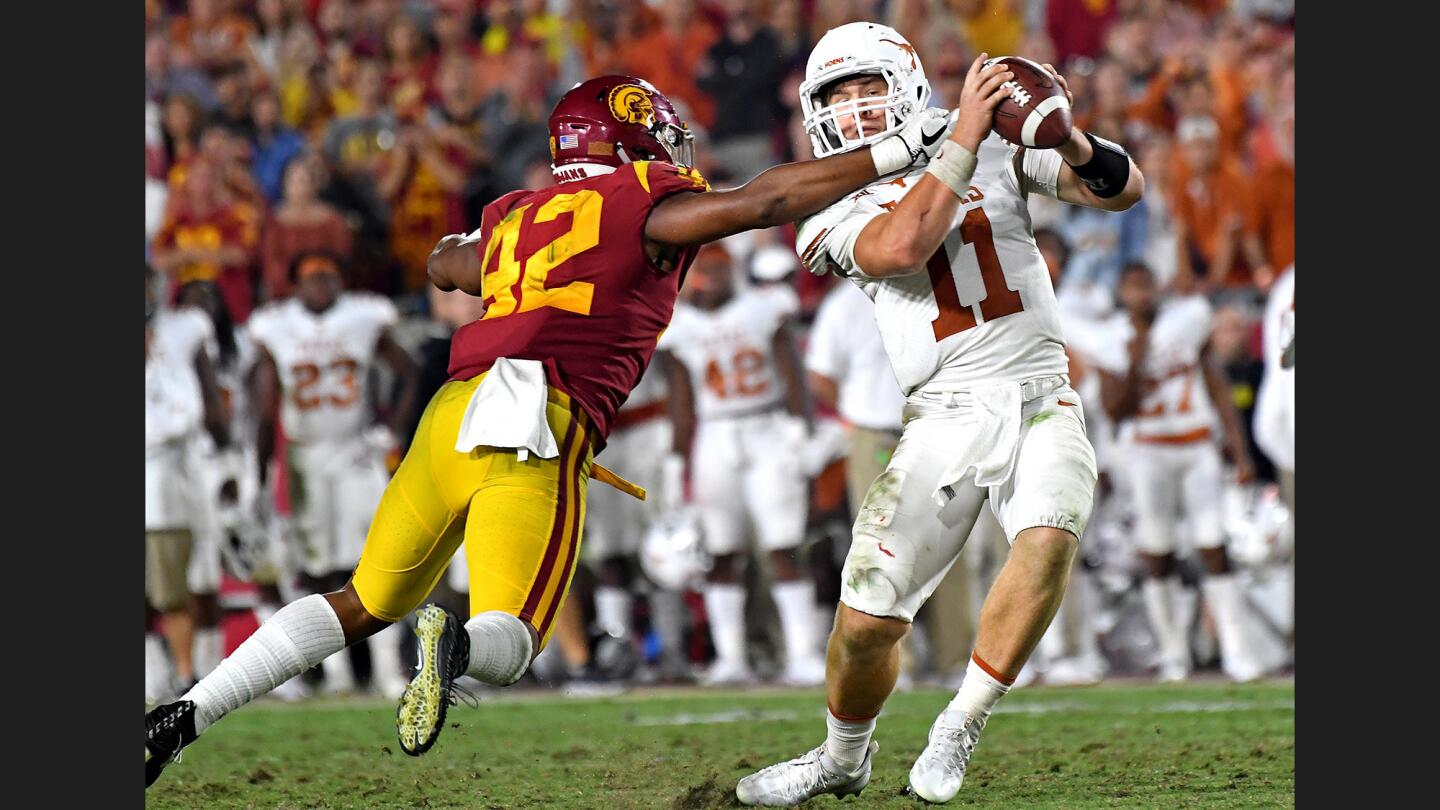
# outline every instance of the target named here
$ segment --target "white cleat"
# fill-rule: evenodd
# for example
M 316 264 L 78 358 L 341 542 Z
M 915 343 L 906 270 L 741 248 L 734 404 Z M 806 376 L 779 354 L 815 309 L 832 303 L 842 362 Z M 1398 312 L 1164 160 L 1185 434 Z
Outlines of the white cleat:
M 755 683 L 755 677 L 749 666 L 743 662 L 729 662 L 721 660 L 716 660 L 702 679 L 702 684 L 706 686 L 738 686 L 749 685 Z
M 969 760 L 985 724 L 984 718 L 976 719 L 967 714 L 947 710 L 937 718 L 930 731 L 928 744 L 911 769 L 909 776 L 909 790 L 924 800 L 934 803 L 946 803 L 957 794 L 963 783 Z
M 812 687 L 825 684 L 826 678 L 826 662 L 818 656 L 813 656 L 788 663 L 781 678 L 782 682 L 787 685 Z
M 768 767 L 740 780 L 736 787 L 736 796 L 742 804 L 789 807 L 823 794 L 832 794 L 838 797 L 860 794 L 869 782 L 873 757 L 878 749 L 878 743 L 870 741 L 864 760 L 856 770 L 848 773 L 835 763 L 826 752 L 823 745 L 800 757 Z
M 1159 666 L 1156 676 L 1156 681 L 1163 684 L 1174 684 L 1183 683 L 1188 680 L 1190 672 L 1189 668 L 1181 663 L 1173 662 L 1164 662 Z

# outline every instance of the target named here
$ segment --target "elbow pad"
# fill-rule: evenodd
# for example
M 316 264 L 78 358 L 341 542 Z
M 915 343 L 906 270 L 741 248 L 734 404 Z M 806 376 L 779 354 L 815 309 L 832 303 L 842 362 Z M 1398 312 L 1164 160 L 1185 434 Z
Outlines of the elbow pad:
M 1082 165 L 1070 167 L 1095 196 L 1101 198 L 1110 198 L 1119 195 L 1127 185 L 1130 172 L 1130 161 L 1128 153 L 1117 144 L 1085 132 L 1084 134 L 1092 146 L 1093 154 L 1090 161 Z

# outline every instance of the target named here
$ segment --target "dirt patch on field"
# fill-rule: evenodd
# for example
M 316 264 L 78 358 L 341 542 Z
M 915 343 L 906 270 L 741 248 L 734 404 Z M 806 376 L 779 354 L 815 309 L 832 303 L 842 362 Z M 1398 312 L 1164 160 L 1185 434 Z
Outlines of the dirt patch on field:
M 675 798 L 670 807 L 674 810 L 714 810 L 739 806 L 733 791 L 728 784 L 722 784 L 717 773 L 712 771 L 701 784 L 690 787 L 685 794 Z

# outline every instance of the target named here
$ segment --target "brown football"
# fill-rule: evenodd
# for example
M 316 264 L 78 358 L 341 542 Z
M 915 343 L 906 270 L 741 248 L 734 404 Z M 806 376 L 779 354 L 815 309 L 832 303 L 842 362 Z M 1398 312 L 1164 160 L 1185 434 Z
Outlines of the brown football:
M 1010 96 L 1001 101 L 994 111 L 993 130 L 1009 143 L 1036 148 L 1054 148 L 1062 145 L 1069 139 L 1072 128 L 1071 110 L 1065 92 L 1051 74 L 1037 63 L 1020 57 L 1006 56 L 987 60 L 986 66 L 996 62 L 1004 62 L 1016 76 L 1005 85 L 1010 91 Z

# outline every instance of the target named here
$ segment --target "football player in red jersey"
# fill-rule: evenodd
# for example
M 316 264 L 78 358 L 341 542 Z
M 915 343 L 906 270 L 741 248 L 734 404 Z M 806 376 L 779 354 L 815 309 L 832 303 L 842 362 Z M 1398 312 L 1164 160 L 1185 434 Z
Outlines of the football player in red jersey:
M 458 289 L 485 299 L 485 316 L 461 328 L 452 339 L 451 380 L 435 394 L 373 519 L 357 571 L 342 591 L 300 599 L 279 611 L 183 699 L 147 713 L 147 785 L 186 745 L 221 717 L 336 652 L 405 616 L 428 596 L 463 539 L 470 569 L 471 619 L 467 622 L 432 604 L 419 612 L 420 666 L 399 704 L 398 727 L 401 748 L 414 756 L 429 750 L 441 730 L 455 679 L 465 674 L 501 687 L 519 679 L 548 639 L 576 562 L 588 477 L 594 476 L 639 495 L 644 493 L 591 462 L 606 440 L 613 416 L 647 367 L 698 245 L 742 231 L 776 226 L 811 214 L 878 177 L 903 170 L 937 151 L 951 127 L 949 111 L 914 108 L 888 118 L 889 134 L 869 146 L 835 157 L 771 168 L 738 189 L 714 192 L 692 167 L 692 137 L 667 98 L 643 79 L 615 74 L 583 82 L 561 97 L 548 121 L 556 187 L 507 193 L 486 207 L 476 233 L 443 237 L 429 261 L 429 278 L 442 290 Z

